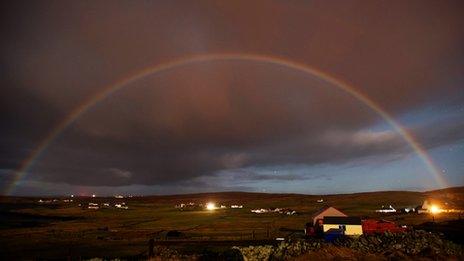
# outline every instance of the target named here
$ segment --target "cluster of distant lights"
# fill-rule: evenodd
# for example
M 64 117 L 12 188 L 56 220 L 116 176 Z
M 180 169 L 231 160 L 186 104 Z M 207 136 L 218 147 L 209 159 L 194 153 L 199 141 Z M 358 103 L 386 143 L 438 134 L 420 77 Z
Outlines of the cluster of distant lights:
M 70 197 L 73 198 L 76 196 L 73 194 L 71 194 Z M 97 196 L 94 194 L 92 194 L 91 197 L 94 198 Z
M 432 205 L 430 208 L 430 212 L 433 214 L 437 214 L 443 212 L 443 211 L 440 207 L 436 205 Z M 206 205 L 206 209 L 210 211 L 212 211 L 218 208 L 214 202 L 208 202 Z M 97 196 L 94 194 L 91 196 L 94 198 Z M 69 196 L 72 198 L 75 196 L 73 195 Z
M 216 209 L 218 209 L 218 208 L 214 202 L 208 202 L 206 205 L 206 209 L 210 211 L 212 211 Z M 92 198 L 94 198 L 97 196 L 94 194 L 93 193 Z M 73 196 L 75 195 L 70 195 L 71 198 L 75 197 Z
M 213 211 L 217 209 L 223 209 L 227 208 L 226 206 L 222 205 L 219 206 L 215 204 L 217 203 L 211 202 L 207 202 L 204 206 L 207 211 Z M 240 205 L 232 205 L 229 207 L 234 208 L 241 208 L 244 206 Z
M 116 195 L 113 197 L 118 198 L 123 198 L 126 196 L 120 195 Z M 92 198 L 96 198 L 97 197 L 96 194 L 92 194 L 91 196 Z M 73 194 L 71 194 L 70 197 L 73 198 L 76 196 Z M 132 197 L 132 195 L 127 196 L 130 197 Z M 82 196 L 81 194 L 80 196 Z
M 97 196 L 94 194 L 92 194 L 91 197 L 94 198 Z M 71 197 L 74 197 L 74 195 L 71 195 Z

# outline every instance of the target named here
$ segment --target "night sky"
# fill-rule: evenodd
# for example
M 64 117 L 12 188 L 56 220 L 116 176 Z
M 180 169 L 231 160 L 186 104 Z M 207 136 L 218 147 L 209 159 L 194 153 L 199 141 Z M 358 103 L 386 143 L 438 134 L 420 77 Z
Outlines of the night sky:
M 464 1 L 104 1 L 2 1 L 0 21 L 1 34 L 0 57 L 0 194 L 29 195 L 80 194 L 111 195 L 121 193 L 137 195 L 229 191 L 280 192 L 320 194 L 384 190 L 425 190 L 464 184 Z M 22 167 L 45 139 L 77 108 L 109 86 L 147 68 L 195 55 L 224 54 L 259 55 L 302 64 L 346 83 L 385 111 L 413 137 L 431 159 L 446 184 L 439 184 L 434 174 L 417 153 L 389 123 L 369 106 L 315 74 L 310 74 L 277 64 L 246 60 L 213 60 L 186 64 L 148 75 L 102 98 L 51 139 L 47 146 L 22 173 Z

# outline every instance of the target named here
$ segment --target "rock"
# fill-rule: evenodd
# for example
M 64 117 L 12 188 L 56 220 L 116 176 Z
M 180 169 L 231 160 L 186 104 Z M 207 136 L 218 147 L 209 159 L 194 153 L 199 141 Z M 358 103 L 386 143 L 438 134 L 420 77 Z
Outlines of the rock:
M 441 239 L 438 235 L 422 231 L 411 231 L 413 232 L 397 233 L 399 234 L 387 233 L 380 235 L 363 235 L 356 238 L 352 238 L 348 237 L 339 239 L 334 242 L 334 246 L 347 247 L 365 254 L 383 253 L 384 256 L 390 259 L 404 259 L 408 256 L 412 257 L 418 255 L 435 258 L 438 254 L 450 256 L 462 256 L 464 252 L 463 247 L 446 240 Z M 313 239 L 307 240 L 297 240 L 289 242 L 283 242 L 276 246 L 261 246 L 239 247 L 237 248 L 243 256 L 245 260 L 282 260 L 289 259 L 313 251 L 326 248 L 324 247 L 329 245 L 321 240 Z

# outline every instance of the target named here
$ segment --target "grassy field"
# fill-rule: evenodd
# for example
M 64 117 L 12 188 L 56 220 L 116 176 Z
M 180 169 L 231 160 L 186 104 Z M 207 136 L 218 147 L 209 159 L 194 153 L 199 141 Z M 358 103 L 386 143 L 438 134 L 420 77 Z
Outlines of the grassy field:
M 285 237 L 297 231 L 302 231 L 313 213 L 325 206 L 334 206 L 348 214 L 364 217 L 384 218 L 406 225 L 416 225 L 431 221 L 432 217 L 428 214 L 420 215 L 399 214 L 384 216 L 378 215 L 373 211 L 383 205 L 392 205 L 398 208 L 419 205 L 426 199 L 432 198 L 462 209 L 464 205 L 464 188 L 452 188 L 444 190 L 428 192 L 380 192 L 322 196 L 291 194 L 269 194 L 232 192 L 188 195 L 139 197 L 121 199 L 109 198 L 74 198 L 74 202 L 64 203 L 60 197 L 58 202 L 46 203 L 38 203 L 38 198 L 22 198 L 4 197 L 0 198 L 0 245 L 0 255 L 4 257 L 29 258 L 33 257 L 52 258 L 71 256 L 94 257 L 128 257 L 140 255 L 147 249 L 147 243 L 150 238 L 155 238 L 158 244 L 175 244 L 165 238 L 167 231 L 176 230 L 182 232 L 183 237 L 176 240 L 177 244 L 185 246 L 197 241 L 204 242 L 202 246 L 258 243 L 278 237 Z M 184 211 L 174 208 L 176 204 L 192 202 L 205 203 L 211 201 L 228 206 L 235 204 L 244 205 L 243 209 L 227 209 Z M 113 203 L 125 201 L 130 206 L 128 210 L 114 208 L 91 210 L 79 207 L 78 203 L 85 206 L 89 202 L 109 202 Z M 289 215 L 274 213 L 256 214 L 249 211 L 255 208 L 278 208 L 296 209 L 298 215 Z M 461 218 L 456 214 L 441 214 L 434 217 L 438 223 Z M 324 198 L 324 203 L 316 203 L 318 198 Z

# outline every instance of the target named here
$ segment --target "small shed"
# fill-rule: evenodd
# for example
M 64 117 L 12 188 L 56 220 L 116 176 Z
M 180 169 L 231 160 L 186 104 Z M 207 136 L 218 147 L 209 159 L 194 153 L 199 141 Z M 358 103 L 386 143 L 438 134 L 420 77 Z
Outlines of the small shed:
M 318 222 L 323 220 L 325 216 L 338 217 L 347 217 L 347 215 L 339 210 L 333 207 L 326 207 L 321 209 L 312 216 L 314 227 Z
M 346 217 L 336 216 L 325 216 L 323 219 L 323 229 L 324 233 L 325 233 L 331 229 L 341 229 L 343 230 L 345 235 L 354 236 L 363 234 L 361 219 L 360 217 L 350 217 L 344 216 Z

